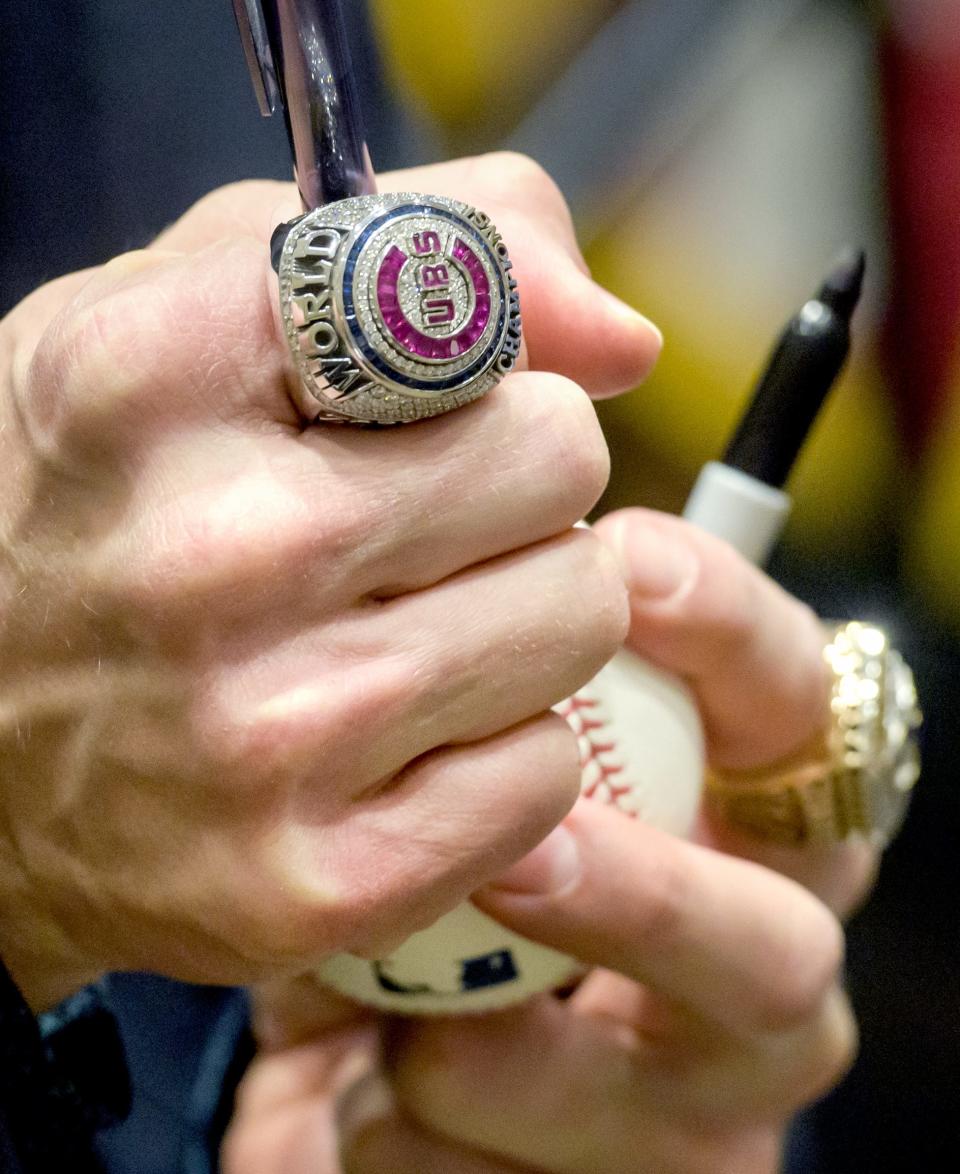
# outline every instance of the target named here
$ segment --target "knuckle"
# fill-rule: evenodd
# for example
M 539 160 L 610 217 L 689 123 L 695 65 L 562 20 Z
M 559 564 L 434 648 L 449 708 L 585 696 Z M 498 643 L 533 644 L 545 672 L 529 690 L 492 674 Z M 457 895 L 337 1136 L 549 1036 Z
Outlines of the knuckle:
M 322 508 L 317 501 L 317 484 L 315 480 L 304 484 L 292 499 L 286 513 L 292 550 L 296 550 L 298 559 L 306 559 L 302 569 L 305 574 L 318 565 L 328 568 L 331 573 L 326 582 L 333 584 L 336 568 L 336 581 L 348 583 L 362 564 L 373 561 L 380 549 L 396 542 L 399 527 L 383 518 L 390 518 L 393 501 L 389 498 L 377 500 L 366 488 L 352 494 L 343 490 L 335 496 L 336 508 Z
M 529 156 L 519 152 L 504 150 L 484 155 L 479 162 L 494 175 L 502 188 L 505 201 L 513 205 L 529 204 L 541 212 L 545 206 L 552 211 L 561 211 L 567 216 L 567 203 L 558 185 L 542 165 Z
M 248 820 L 243 827 L 220 828 L 216 836 L 208 838 L 200 860 L 204 884 L 198 888 L 199 873 L 194 869 L 191 904 L 179 911 L 182 922 L 192 926 L 198 942 L 204 946 L 189 963 L 198 967 L 188 975 L 197 981 L 253 983 L 275 977 L 278 972 L 290 971 L 317 956 L 322 950 L 322 917 L 291 893 L 288 874 L 277 869 L 268 854 L 272 830 L 254 827 Z
M 843 965 L 844 943 L 842 928 L 832 914 L 812 898 L 810 916 L 795 920 L 789 940 L 783 943 L 776 971 L 776 979 L 761 1010 L 762 1025 L 765 1030 L 786 1033 L 804 1028 L 816 1020 L 835 989 Z
M 210 681 L 196 684 L 192 713 L 191 734 L 207 779 L 214 790 L 227 792 L 238 805 L 244 797 L 256 796 L 258 807 L 265 810 L 274 802 L 280 803 L 289 792 L 290 770 L 304 739 L 303 719 L 300 713 L 284 712 L 284 700 L 291 712 L 297 703 L 295 698 L 283 697 L 264 703 L 248 703 L 244 697 L 244 682 L 213 671 Z
M 147 410 L 152 405 L 158 408 L 165 402 L 160 387 L 164 365 L 159 356 L 171 340 L 181 336 L 172 305 L 148 282 L 113 290 L 92 303 L 72 307 L 55 321 L 41 339 L 31 361 L 28 378 L 30 394 L 29 425 L 32 439 L 48 457 L 59 450 L 103 453 L 122 438 L 141 434 Z
M 342 899 L 328 917 L 327 930 L 336 944 L 334 948 L 374 960 L 392 954 L 412 935 L 428 928 L 467 897 L 468 890 L 465 885 L 452 896 L 449 880 L 444 874 L 442 854 L 436 853 L 428 859 L 417 844 L 388 844 L 390 855 L 378 858 L 386 862 L 380 868 L 361 870 L 347 863 L 342 874 L 350 880 L 343 888 Z
M 151 283 L 140 284 L 114 290 L 91 304 L 78 310 L 72 317 L 70 334 L 76 353 L 82 356 L 86 382 L 92 391 L 100 392 L 93 404 L 105 401 L 111 407 L 114 400 L 120 400 L 150 374 L 151 366 L 147 356 L 155 352 L 158 343 L 176 333 L 176 323 L 167 299 L 159 297 Z
M 546 797 L 553 805 L 546 815 L 546 821 L 551 829 L 567 813 L 579 795 L 581 778 L 580 746 L 577 735 L 567 719 L 556 712 L 551 711 L 532 720 L 529 724 L 539 740 L 546 777 L 551 782 Z
M 240 584 L 245 592 L 280 568 L 294 570 L 295 553 L 304 558 L 301 533 L 291 522 L 289 497 L 275 485 L 240 480 L 221 486 L 203 503 L 181 502 L 173 515 L 168 514 L 163 523 L 165 531 L 158 548 L 166 571 L 159 578 L 173 584 L 176 591 L 195 599 L 217 584 Z
M 525 723 L 522 734 L 527 765 L 523 771 L 524 787 L 514 789 L 500 804 L 503 812 L 496 821 L 489 821 L 492 851 L 505 858 L 502 865 L 509 863 L 518 846 L 530 851 L 567 815 L 579 796 L 581 780 L 580 750 L 577 736 L 565 719 L 552 711 L 536 717 Z
M 66 345 L 62 330 L 63 323 L 58 321 L 51 325 L 41 338 L 27 366 L 25 378 L 16 385 L 18 408 L 32 448 L 38 455 L 49 458 L 56 449 L 65 426 L 68 400 L 67 392 L 75 373 L 75 359 Z
M 356 511 L 346 507 L 318 518 L 300 488 L 273 476 L 241 476 L 216 485 L 184 490 L 160 504 L 151 500 L 126 529 L 118 533 L 102 558 L 103 589 L 133 616 L 159 624 L 159 618 L 190 613 L 192 630 L 200 634 L 206 622 L 225 627 L 250 614 L 269 614 L 276 609 L 277 583 L 284 583 L 288 605 L 305 595 L 319 618 L 331 595 L 353 593 L 349 572 L 363 532 Z M 338 572 L 318 581 L 310 572 L 317 566 L 337 567 Z
M 317 847 L 316 833 L 281 810 L 278 814 L 244 812 L 233 824 L 223 856 L 231 865 L 211 880 L 220 913 L 220 928 L 226 940 L 245 961 L 250 973 L 264 978 L 319 959 L 344 947 L 349 922 L 344 917 L 350 903 L 344 899 L 340 879 Z
M 286 969 L 323 954 L 329 949 L 324 917 L 319 906 L 291 898 L 289 881 L 267 875 L 260 879 L 256 900 L 251 902 L 240 925 L 237 940 L 252 969 L 267 975 L 279 968 Z
M 82 432 L 103 401 L 116 401 L 129 384 L 125 367 L 129 329 L 121 314 L 110 314 L 100 303 L 58 317 L 42 336 L 30 363 L 24 400 L 25 415 L 33 443 L 38 451 L 49 456 Z
M 249 753 L 249 743 L 258 744 L 249 729 L 250 723 L 244 721 L 226 691 L 219 682 L 215 684 L 199 676 L 190 681 L 186 689 L 184 738 L 195 758 L 198 796 L 211 794 L 216 801 L 225 801 L 224 816 L 238 806 L 242 796 L 261 790 L 262 781 L 270 778 L 266 763 L 258 764 L 254 754 Z
M 540 393 L 537 399 L 537 418 L 534 422 L 538 435 L 542 459 L 550 464 L 551 470 L 563 469 L 560 488 L 569 498 L 579 516 L 584 516 L 596 503 L 606 486 L 610 472 L 610 458 L 608 448 L 591 401 L 585 391 L 572 381 L 557 375 L 536 375 Z
M 336 663 L 338 654 L 327 647 L 318 660 L 311 651 L 305 657 L 297 640 L 291 646 L 250 664 L 218 663 L 195 671 L 190 713 L 191 733 L 207 775 L 236 797 L 237 804 L 254 802 L 266 812 L 297 809 L 301 803 L 316 820 L 339 817 L 354 797 L 394 776 L 398 754 L 393 742 L 383 731 L 396 729 L 405 705 L 403 677 L 393 666 L 372 673 L 366 665 Z M 325 780 L 322 789 L 315 786 L 317 778 Z
M 845 997 L 838 990 L 836 1003 L 837 1008 L 824 1049 L 820 1079 L 817 1086 L 811 1091 L 814 1096 L 838 1083 L 851 1069 L 856 1061 L 859 1050 L 859 1031 L 856 1019 Z
M 628 633 L 630 622 L 630 604 L 628 591 L 615 557 L 596 535 L 578 527 L 568 539 L 578 556 L 570 587 L 577 592 L 576 610 L 583 618 L 583 632 L 590 637 L 603 663 L 622 646 Z
M 232 416 L 239 404 L 280 378 L 280 360 L 271 308 L 266 293 L 263 256 L 252 239 L 228 238 L 210 247 L 203 255 L 189 256 L 156 266 L 131 280 L 122 280 L 89 304 L 75 303 L 56 320 L 38 347 L 31 368 L 32 383 L 48 386 L 60 394 L 46 400 L 50 424 L 98 447 L 143 436 L 160 421 L 174 421 L 219 410 Z
M 780 1101 L 788 1100 L 797 1107 L 807 1104 L 823 1095 L 836 1085 L 849 1071 L 856 1059 L 859 1042 L 858 1028 L 848 1001 L 839 987 L 835 987 L 825 1001 L 818 1020 L 799 1040 L 790 1040 L 789 1051 L 781 1070 L 783 1083 Z
M 249 696 L 253 685 L 245 668 L 233 669 L 215 666 L 205 670 L 198 667 L 190 675 L 186 713 L 187 737 L 195 754 L 203 790 L 224 798 L 226 812 L 238 812 L 247 804 L 256 817 L 266 818 L 291 796 L 289 764 L 301 735 L 301 727 L 292 715 L 283 713 L 281 703 L 264 703 Z
M 649 855 L 644 863 L 643 902 L 638 904 L 631 922 L 632 937 L 639 950 L 656 952 L 668 948 L 684 930 L 686 919 L 685 911 L 689 906 L 690 877 L 679 854 L 672 852 L 662 852 Z

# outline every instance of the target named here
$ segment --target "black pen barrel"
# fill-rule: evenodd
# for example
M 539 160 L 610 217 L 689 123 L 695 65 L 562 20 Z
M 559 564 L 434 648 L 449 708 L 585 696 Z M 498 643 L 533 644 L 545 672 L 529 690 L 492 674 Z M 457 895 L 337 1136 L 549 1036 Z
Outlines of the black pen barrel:
M 836 380 L 849 352 L 849 325 L 822 303 L 812 302 L 792 320 L 781 337 L 754 395 L 723 458 L 724 462 L 777 489 L 783 486 L 825 398 Z M 805 311 L 814 321 L 802 321 Z
M 816 296 L 805 304 L 784 328 L 722 461 L 773 487 L 782 489 L 825 399 L 843 367 L 850 350 L 850 322 L 862 289 L 865 261 L 862 251 L 848 251 L 839 259 Z

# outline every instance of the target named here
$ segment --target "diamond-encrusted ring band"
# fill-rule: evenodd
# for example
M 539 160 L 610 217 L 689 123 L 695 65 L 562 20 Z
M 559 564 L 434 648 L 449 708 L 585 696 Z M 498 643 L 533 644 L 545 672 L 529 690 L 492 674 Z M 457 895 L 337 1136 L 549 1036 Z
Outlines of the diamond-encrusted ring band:
M 281 316 L 301 385 L 300 408 L 307 420 L 384 424 L 410 422 L 449 411 L 482 396 L 513 368 L 519 352 L 521 331 L 519 301 L 507 249 L 488 216 L 469 206 L 449 198 L 407 193 L 354 197 L 319 207 L 275 230 L 271 251 L 279 279 Z

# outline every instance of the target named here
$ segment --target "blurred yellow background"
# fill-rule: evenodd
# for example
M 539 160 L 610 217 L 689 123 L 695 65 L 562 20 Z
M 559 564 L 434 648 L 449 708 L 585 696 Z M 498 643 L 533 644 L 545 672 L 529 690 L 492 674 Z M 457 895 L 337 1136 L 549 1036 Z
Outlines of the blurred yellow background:
M 849 242 L 868 248 L 867 293 L 854 321 L 854 355 L 815 429 L 790 485 L 796 505 L 785 539 L 799 554 L 856 563 L 888 560 L 899 533 L 908 577 L 948 619 L 960 624 L 960 405 L 951 411 L 918 462 L 907 463 L 881 355 L 880 332 L 887 299 L 888 244 L 877 73 L 877 28 L 866 7 L 834 3 L 786 4 L 727 6 L 733 15 L 715 28 L 716 50 L 692 44 L 667 82 L 660 125 L 632 144 L 626 134 L 610 144 L 610 165 L 585 178 L 587 194 L 573 203 L 594 276 L 659 323 L 667 340 L 659 366 L 644 388 L 600 408 L 614 455 L 614 475 L 605 506 L 639 503 L 678 510 L 703 461 L 719 455 L 780 328 L 818 286 L 837 250 Z M 576 64 L 609 20 L 641 6 L 609 0 L 472 0 L 373 0 L 372 9 L 389 77 L 447 155 L 519 144 Z M 629 47 L 621 44 L 587 96 L 600 109 L 629 92 Z M 547 142 L 540 161 L 567 174 L 581 148 L 574 128 L 565 142 Z

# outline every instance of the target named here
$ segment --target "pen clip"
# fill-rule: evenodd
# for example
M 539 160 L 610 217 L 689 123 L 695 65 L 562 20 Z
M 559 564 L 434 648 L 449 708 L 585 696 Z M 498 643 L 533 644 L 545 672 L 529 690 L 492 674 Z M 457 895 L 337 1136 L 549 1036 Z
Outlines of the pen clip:
M 272 116 L 283 101 L 277 79 L 277 73 L 267 31 L 263 10 L 259 0 L 233 0 L 234 11 L 257 102 L 264 117 Z

